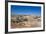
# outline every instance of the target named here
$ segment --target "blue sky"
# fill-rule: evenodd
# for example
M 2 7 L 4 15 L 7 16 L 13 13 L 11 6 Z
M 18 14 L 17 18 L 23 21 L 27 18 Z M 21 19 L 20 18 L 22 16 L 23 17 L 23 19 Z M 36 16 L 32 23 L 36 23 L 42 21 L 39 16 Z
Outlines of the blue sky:
M 11 14 L 14 15 L 18 14 L 21 15 L 31 15 L 32 14 L 33 15 L 40 16 L 41 12 L 41 7 L 39 6 L 23 6 L 15 5 L 11 5 Z

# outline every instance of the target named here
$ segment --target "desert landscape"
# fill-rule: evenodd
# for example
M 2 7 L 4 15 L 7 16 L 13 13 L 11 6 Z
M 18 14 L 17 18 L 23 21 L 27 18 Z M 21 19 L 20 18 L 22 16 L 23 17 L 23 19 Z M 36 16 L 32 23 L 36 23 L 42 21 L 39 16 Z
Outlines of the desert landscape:
M 25 6 L 17 5 L 12 5 L 11 8 L 11 28 L 31 28 L 40 27 L 41 25 L 41 7 L 37 6 L 27 6 L 23 5 Z
M 11 18 L 11 28 L 30 28 L 41 27 L 41 16 L 37 16 L 31 15 L 12 15 Z

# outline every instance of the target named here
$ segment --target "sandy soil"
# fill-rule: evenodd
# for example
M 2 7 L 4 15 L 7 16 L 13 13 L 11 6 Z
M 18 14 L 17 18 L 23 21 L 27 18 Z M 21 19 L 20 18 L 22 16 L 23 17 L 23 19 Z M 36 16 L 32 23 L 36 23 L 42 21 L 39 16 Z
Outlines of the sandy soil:
M 29 16 L 25 15 L 26 16 L 22 15 L 17 16 L 19 15 L 15 16 L 12 16 L 11 19 L 11 28 L 29 28 L 36 27 L 40 27 L 41 25 L 41 20 L 40 16 L 35 16 L 27 15 Z M 17 19 L 18 19 L 18 20 L 17 21 Z

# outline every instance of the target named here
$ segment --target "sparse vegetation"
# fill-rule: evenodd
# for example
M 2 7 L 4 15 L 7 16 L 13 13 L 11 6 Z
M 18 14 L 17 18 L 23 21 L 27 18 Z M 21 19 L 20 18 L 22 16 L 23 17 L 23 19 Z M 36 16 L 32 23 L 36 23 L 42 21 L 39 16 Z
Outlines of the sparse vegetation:
M 19 15 L 15 16 L 12 16 L 11 19 L 11 27 L 14 28 L 21 28 L 32 27 L 39 27 L 41 22 L 41 21 L 40 17 L 36 16 L 35 17 L 31 16 L 26 16 L 28 15 L 24 16 L 26 15 Z

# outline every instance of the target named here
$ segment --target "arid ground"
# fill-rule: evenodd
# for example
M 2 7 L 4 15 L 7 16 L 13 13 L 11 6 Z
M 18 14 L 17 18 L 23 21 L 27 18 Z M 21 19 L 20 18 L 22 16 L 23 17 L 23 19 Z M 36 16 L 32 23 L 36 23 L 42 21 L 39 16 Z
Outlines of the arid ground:
M 28 15 L 14 15 L 16 16 L 11 16 L 11 28 L 28 28 L 39 27 L 41 26 L 41 17 L 40 16 L 36 16 Z

